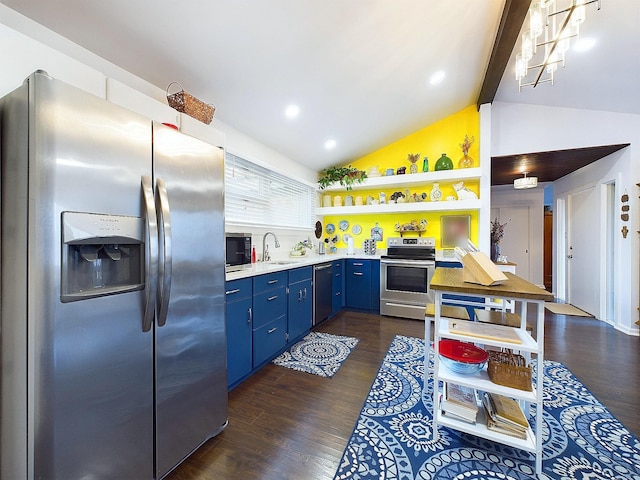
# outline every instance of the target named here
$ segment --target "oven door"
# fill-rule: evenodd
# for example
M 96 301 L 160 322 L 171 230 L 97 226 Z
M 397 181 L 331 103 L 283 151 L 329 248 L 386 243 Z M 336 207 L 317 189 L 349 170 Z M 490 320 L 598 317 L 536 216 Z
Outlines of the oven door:
M 433 303 L 433 296 L 430 290 L 429 285 L 435 269 L 435 262 L 431 260 L 418 260 L 382 258 L 380 262 L 380 314 L 424 320 L 426 303 Z

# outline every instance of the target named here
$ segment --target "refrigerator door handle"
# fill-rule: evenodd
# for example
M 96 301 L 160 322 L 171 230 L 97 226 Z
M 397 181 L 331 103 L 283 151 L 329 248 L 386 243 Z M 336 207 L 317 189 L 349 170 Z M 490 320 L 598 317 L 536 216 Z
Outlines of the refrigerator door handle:
M 155 312 L 155 297 L 157 289 L 158 273 L 158 229 L 152 182 L 150 176 L 141 176 L 141 183 L 145 210 L 146 230 L 145 234 L 147 246 L 145 249 L 145 306 L 142 327 L 143 333 L 151 330 Z
M 168 194 L 164 180 L 159 177 L 156 181 L 156 193 L 159 234 L 159 281 L 157 299 L 157 309 L 158 311 L 157 324 L 160 328 L 166 324 L 171 287 L 172 271 L 172 239 L 170 210 Z

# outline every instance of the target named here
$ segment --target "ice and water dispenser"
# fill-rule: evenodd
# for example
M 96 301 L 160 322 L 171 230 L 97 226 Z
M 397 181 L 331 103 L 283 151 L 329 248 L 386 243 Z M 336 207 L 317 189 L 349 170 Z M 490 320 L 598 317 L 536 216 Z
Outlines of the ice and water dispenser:
M 145 232 L 143 219 L 139 217 L 114 215 L 109 215 L 67 211 L 62 213 L 62 269 L 61 298 L 62 302 L 70 302 L 131 291 L 144 289 L 145 284 L 144 271 L 144 236 Z

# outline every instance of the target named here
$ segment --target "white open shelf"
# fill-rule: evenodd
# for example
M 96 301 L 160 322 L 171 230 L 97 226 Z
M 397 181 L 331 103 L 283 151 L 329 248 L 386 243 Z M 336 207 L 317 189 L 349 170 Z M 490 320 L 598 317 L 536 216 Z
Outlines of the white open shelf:
M 446 170 L 411 174 L 371 177 L 364 179 L 363 183 L 351 185 L 353 190 L 362 190 L 392 187 L 398 187 L 420 185 L 438 183 L 444 182 L 449 183 L 456 183 L 467 180 L 479 180 L 482 175 L 482 171 L 480 167 L 473 167 L 475 168 Z M 345 191 L 345 187 L 337 183 L 334 183 L 321 191 Z
M 500 328 L 513 330 L 522 342 L 521 344 L 471 336 L 469 335 L 463 335 L 453 332 L 449 328 L 449 322 L 456 322 L 457 320 L 441 318 L 438 334 L 443 337 L 459 340 L 465 342 L 472 342 L 478 344 L 510 349 L 525 352 L 530 352 L 535 353 L 539 351 L 539 345 L 525 329 L 504 326 Z
M 480 210 L 482 203 L 478 198 L 474 200 L 466 200 L 448 201 L 432 202 L 428 201 L 422 202 L 409 202 L 393 204 L 386 204 L 355 206 L 327 207 L 322 207 L 316 208 L 317 215 L 351 215 L 381 213 L 427 212 L 436 211 L 449 211 Z
M 491 430 L 487 429 L 484 409 L 480 403 L 477 417 L 475 425 L 473 424 L 442 415 L 440 411 L 437 412 L 437 423 L 444 426 L 480 437 L 503 444 L 511 446 L 534 453 L 536 452 L 536 442 L 535 435 L 531 428 L 527 428 L 527 439 L 522 439 Z

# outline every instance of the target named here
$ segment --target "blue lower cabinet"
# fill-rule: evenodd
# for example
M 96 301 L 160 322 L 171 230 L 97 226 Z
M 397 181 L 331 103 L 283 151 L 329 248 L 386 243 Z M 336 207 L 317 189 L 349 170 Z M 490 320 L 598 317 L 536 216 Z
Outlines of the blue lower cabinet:
M 286 315 L 282 315 L 274 320 L 258 328 L 253 330 L 253 366 L 256 367 L 265 362 L 272 359 L 276 353 L 283 349 L 286 345 L 286 340 L 287 320 Z
M 295 341 L 310 330 L 312 325 L 313 306 L 312 289 L 312 280 L 310 276 L 308 279 L 294 282 L 289 284 L 288 315 L 288 342 L 290 343 Z M 309 275 L 311 275 L 311 269 L 309 269 Z
M 332 288 L 332 315 L 336 314 L 339 311 L 345 306 L 345 260 L 337 260 L 332 262 L 333 275 Z
M 380 282 L 379 261 L 375 260 L 362 259 L 347 259 L 345 266 L 345 289 L 346 293 L 345 306 L 351 308 L 379 312 L 379 284 Z
M 226 282 L 226 313 L 227 351 L 227 380 L 228 386 L 232 386 L 244 377 L 250 374 L 252 369 L 252 346 L 253 342 L 252 313 L 253 300 L 252 295 L 252 283 L 251 278 Z

